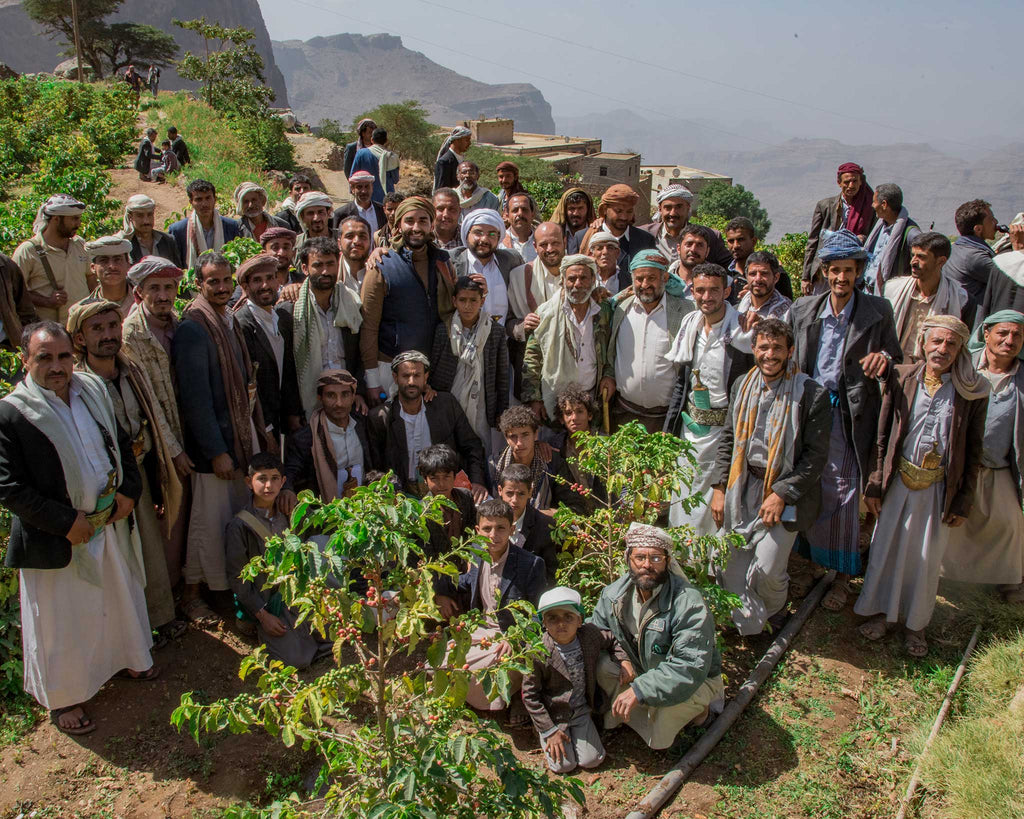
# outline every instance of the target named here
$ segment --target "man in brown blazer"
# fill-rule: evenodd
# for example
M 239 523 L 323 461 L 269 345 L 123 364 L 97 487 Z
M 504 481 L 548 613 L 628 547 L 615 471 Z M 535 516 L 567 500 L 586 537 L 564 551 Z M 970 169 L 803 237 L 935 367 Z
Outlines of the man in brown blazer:
M 942 560 L 952 529 L 963 525 L 971 509 L 980 465 L 990 383 L 975 370 L 966 348 L 970 333 L 966 325 L 951 315 L 934 315 L 922 322 L 921 341 L 925 361 L 891 368 L 885 390 L 870 477 L 865 490 L 865 506 L 878 517 L 871 544 L 869 562 L 862 590 L 854 612 L 873 617 L 862 625 L 859 632 L 869 640 L 881 640 L 890 624 L 904 623 L 906 651 L 917 659 L 928 654 L 924 631 L 933 614 Z

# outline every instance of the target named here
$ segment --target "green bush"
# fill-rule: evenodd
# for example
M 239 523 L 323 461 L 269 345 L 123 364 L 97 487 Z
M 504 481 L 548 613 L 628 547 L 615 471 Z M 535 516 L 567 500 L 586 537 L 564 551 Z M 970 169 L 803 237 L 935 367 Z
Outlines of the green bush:
M 388 148 L 398 153 L 402 158 L 418 161 L 432 171 L 443 138 L 435 133 L 436 127 L 427 121 L 425 111 L 417 101 L 409 100 L 401 103 L 384 104 L 362 114 L 354 122 L 367 118 L 372 119 L 378 126 L 387 130 L 389 137 Z M 347 142 L 355 139 L 354 135 L 343 135 Z M 340 138 L 341 134 L 335 134 L 335 138 Z
M 287 138 L 283 121 L 267 112 L 254 116 L 230 115 L 228 121 L 244 145 L 246 157 L 253 166 L 263 171 L 274 170 L 291 171 L 295 169 L 295 148 Z
M 771 222 L 766 211 L 760 204 L 752 192 L 745 189 L 743 185 L 732 185 L 720 179 L 708 183 L 699 193 L 697 210 L 694 215 L 695 220 L 703 224 L 708 217 L 718 217 L 726 221 L 739 216 L 747 217 L 753 222 L 757 236 L 762 239 L 770 230 Z

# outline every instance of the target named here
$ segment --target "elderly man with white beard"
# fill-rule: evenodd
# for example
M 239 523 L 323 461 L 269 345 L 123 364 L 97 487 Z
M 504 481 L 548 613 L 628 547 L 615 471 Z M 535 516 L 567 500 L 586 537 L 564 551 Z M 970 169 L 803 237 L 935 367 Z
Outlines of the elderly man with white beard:
M 596 285 L 597 267 L 593 259 L 580 253 L 563 257 L 560 266 L 562 289 L 537 309 L 538 323 L 528 341 L 525 355 L 522 396 L 523 403 L 529 404 L 539 419 L 554 418 L 556 396 L 572 383 L 592 393 L 603 364 L 604 351 L 598 348 L 596 326 L 600 308 L 591 298 Z
M 240 235 L 249 238 L 259 241 L 264 231 L 273 227 L 287 227 L 287 223 L 283 220 L 270 214 L 266 209 L 268 202 L 267 192 L 263 187 L 251 182 L 244 182 L 237 186 L 233 194 L 233 199 L 240 224 Z

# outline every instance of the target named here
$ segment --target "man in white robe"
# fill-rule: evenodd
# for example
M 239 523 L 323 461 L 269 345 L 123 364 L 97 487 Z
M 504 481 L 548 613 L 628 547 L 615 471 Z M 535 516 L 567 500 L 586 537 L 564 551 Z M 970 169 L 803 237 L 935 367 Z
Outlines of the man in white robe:
M 14 514 L 6 565 L 20 569 L 24 689 L 51 711 L 51 717 L 62 732 L 85 734 L 97 728 L 82 706 L 114 675 L 150 680 L 157 676 L 150 653 L 152 639 L 147 616 L 142 555 L 132 513 L 142 487 L 129 438 L 117 425 L 113 407 L 102 381 L 89 373 L 73 373 L 72 344 L 65 330 L 54 322 L 41 322 L 25 330 L 23 360 L 29 375 L 0 404 L 0 501 Z

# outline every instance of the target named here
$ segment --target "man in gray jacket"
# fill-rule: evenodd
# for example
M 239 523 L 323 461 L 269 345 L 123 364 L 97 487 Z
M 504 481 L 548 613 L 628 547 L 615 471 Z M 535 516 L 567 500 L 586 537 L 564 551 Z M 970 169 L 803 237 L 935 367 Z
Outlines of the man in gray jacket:
M 597 682 L 612 700 L 612 709 L 605 717 L 604 728 L 613 728 L 625 721 L 653 749 L 670 748 L 680 730 L 690 723 L 703 723 L 712 711 L 721 712 L 724 704 L 724 685 L 721 673 L 721 662 L 715 639 L 715 624 L 699 590 L 689 583 L 674 556 L 672 536 L 657 527 L 633 523 L 625 538 L 627 574 L 604 589 L 589 622 L 611 632 L 629 659 L 620 666 L 603 654 L 597 669 Z
M 995 239 L 997 221 L 988 202 L 977 199 L 960 204 L 955 213 L 955 223 L 960 236 L 953 244 L 951 254 L 943 268 L 943 274 L 960 284 L 967 292 L 970 299 L 978 305 L 982 303 L 989 280 L 995 268 L 993 261 L 993 250 L 988 242 Z

